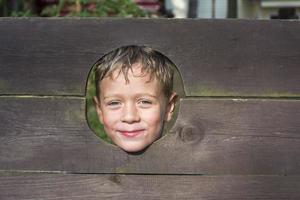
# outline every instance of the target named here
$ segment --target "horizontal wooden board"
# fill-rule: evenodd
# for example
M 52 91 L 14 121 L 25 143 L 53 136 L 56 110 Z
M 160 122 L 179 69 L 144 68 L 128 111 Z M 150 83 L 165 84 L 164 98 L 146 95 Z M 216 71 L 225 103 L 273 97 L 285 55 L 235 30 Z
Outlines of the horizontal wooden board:
M 162 174 L 224 174 L 281 175 L 300 175 L 300 139 L 299 135 L 300 125 L 300 101 L 294 100 L 238 100 L 188 99 L 182 100 L 178 118 L 171 132 L 155 143 L 144 152 L 140 154 L 127 154 L 116 147 L 101 140 L 89 129 L 85 117 L 85 98 L 32 98 L 0 97 L 0 170 L 25 170 L 62 171 L 84 173 L 139 173 Z
M 300 21 L 273 21 L 227 20 L 135 19 L 40 19 L 33 18 L 19 19 L 1 18 L 0 23 L 0 94 L 27 94 L 50 95 L 84 95 L 87 77 L 92 65 L 104 54 L 120 46 L 133 44 L 150 46 L 160 51 L 169 57 L 179 68 L 183 78 L 186 96 L 254 96 L 291 97 L 300 96 L 300 34 Z
M 39 199 L 49 200 L 58 199 L 83 199 L 87 200 L 100 199 L 120 199 L 125 200 L 146 199 L 193 199 L 197 200 L 201 199 L 218 200 L 262 199 L 277 200 L 296 200 L 300 199 L 300 177 L 266 176 L 173 176 L 151 175 L 67 175 L 51 174 L 45 175 L 34 174 L 30 175 L 26 174 L 18 175 L 0 175 L 0 199 L 7 200 L 13 200 L 24 199 L 28 200 Z

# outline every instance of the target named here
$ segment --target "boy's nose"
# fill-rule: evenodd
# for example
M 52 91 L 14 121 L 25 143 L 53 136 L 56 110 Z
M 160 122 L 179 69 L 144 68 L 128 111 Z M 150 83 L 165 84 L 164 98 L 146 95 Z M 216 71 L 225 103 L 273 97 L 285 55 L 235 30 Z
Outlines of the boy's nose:
M 131 123 L 138 122 L 140 119 L 138 112 L 135 106 L 130 104 L 126 105 L 123 111 L 123 114 L 121 120 L 122 122 Z

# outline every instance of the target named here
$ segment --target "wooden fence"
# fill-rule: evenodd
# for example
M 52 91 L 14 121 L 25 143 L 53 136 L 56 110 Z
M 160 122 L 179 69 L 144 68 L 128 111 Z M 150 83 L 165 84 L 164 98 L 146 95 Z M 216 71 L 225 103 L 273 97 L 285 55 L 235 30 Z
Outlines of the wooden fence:
M 300 199 L 300 25 L 300 21 L 205 20 L 133 19 L 53 19 L 27 18 L 21 19 L 1 18 L 0 24 L 0 199 L 166 199 Z M 101 56 L 113 49 L 129 44 L 144 45 L 155 48 L 170 58 L 178 67 L 183 80 L 185 97 L 181 99 L 178 117 L 172 131 L 141 154 L 136 155 L 128 154 L 118 148 L 99 139 L 89 127 L 86 118 L 86 89 L 87 79 L 92 66 Z

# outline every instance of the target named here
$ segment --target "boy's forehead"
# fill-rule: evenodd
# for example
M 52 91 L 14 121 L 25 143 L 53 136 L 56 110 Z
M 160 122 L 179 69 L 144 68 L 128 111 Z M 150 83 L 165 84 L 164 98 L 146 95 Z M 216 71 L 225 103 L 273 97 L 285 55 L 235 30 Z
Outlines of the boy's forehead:
M 149 82 L 156 81 L 156 76 L 155 78 L 154 74 L 149 71 L 145 70 L 143 70 L 142 64 L 138 63 L 134 64 L 129 68 L 125 69 L 123 69 L 120 67 L 119 67 L 115 69 L 109 74 L 105 77 L 109 77 L 112 80 L 120 79 L 126 81 L 126 83 L 130 81 L 130 79 L 140 79 L 146 81 L 147 83 Z
M 99 92 L 100 96 L 106 95 L 114 93 L 132 93 L 143 93 L 146 91 L 154 95 L 161 95 L 165 96 L 163 84 L 156 76 L 155 73 L 151 73 L 151 70 L 143 69 L 143 65 L 139 63 L 135 63 L 130 67 L 122 68 L 122 65 L 120 65 L 106 75 L 103 79 L 99 81 Z
M 137 85 L 143 84 L 148 85 L 157 86 L 159 89 L 161 85 L 157 78 L 149 73 L 142 73 L 136 74 L 129 72 L 128 71 L 127 77 L 121 72 L 122 73 L 117 72 L 119 73 L 115 73 L 108 77 L 105 77 L 100 83 L 104 82 L 106 83 L 128 85 L 128 84 Z
M 138 70 L 139 73 L 136 73 L 129 71 L 126 78 L 122 71 L 118 70 L 108 77 L 106 77 L 100 81 L 100 91 L 107 93 L 110 93 L 118 91 L 121 92 L 125 92 L 121 89 L 130 89 L 130 92 L 140 92 L 140 93 L 148 91 L 149 92 L 157 94 L 161 94 L 162 90 L 162 84 L 161 84 L 156 77 L 152 77 L 150 73 L 141 73 Z
M 135 63 L 130 66 L 123 67 L 122 64 L 117 64 L 111 72 L 110 75 L 114 77 L 116 77 L 121 74 L 128 74 L 130 73 L 136 76 L 143 76 L 149 74 L 150 74 L 145 71 L 142 64 L 140 63 Z

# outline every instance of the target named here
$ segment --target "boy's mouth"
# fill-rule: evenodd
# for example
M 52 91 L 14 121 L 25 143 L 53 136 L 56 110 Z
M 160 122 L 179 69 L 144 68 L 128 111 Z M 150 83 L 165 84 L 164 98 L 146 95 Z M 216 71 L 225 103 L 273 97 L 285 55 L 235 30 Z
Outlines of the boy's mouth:
M 139 135 L 144 132 L 144 129 L 140 129 L 138 130 L 129 131 L 123 130 L 119 130 L 118 132 L 122 135 L 126 137 L 132 138 L 137 136 L 138 135 Z

